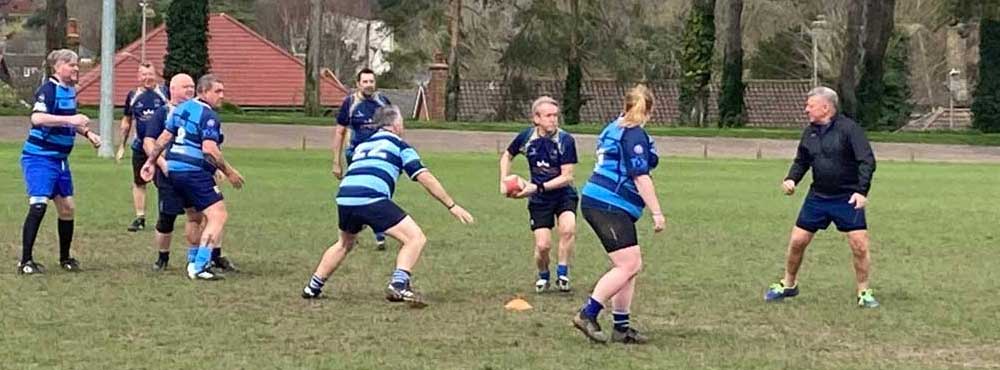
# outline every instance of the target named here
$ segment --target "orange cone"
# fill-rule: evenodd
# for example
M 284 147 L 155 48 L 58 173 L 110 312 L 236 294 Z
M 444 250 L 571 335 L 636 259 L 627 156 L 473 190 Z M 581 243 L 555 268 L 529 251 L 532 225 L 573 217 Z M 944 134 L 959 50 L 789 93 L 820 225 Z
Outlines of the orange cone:
M 533 308 L 527 301 L 521 298 L 514 298 L 507 303 L 504 307 L 508 310 L 515 311 L 524 311 L 529 310 Z

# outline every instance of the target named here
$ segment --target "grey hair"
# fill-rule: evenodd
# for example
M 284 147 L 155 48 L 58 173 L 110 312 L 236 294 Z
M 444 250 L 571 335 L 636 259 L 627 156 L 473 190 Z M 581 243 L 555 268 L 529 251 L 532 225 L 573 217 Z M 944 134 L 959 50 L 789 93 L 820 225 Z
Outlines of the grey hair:
M 839 99 L 838 95 L 836 91 L 828 87 L 823 86 L 819 86 L 812 89 L 808 92 L 807 97 L 819 96 L 823 98 L 832 105 L 835 112 L 839 110 Z
M 533 101 L 531 106 L 531 110 L 532 114 L 537 114 L 540 107 L 545 104 L 550 104 L 559 109 L 559 105 L 556 100 L 549 96 L 541 96 Z
M 46 58 L 48 65 L 54 68 L 57 62 L 61 62 L 68 63 L 78 61 L 78 57 L 77 53 L 69 49 L 58 49 L 50 52 Z
M 205 74 L 198 79 L 197 86 L 196 90 L 199 94 L 207 91 L 213 87 L 215 83 L 224 83 L 220 78 L 213 74 Z
M 369 127 L 377 129 L 394 125 L 398 121 L 402 121 L 402 115 L 398 106 L 389 104 L 378 108 L 373 116 L 372 121 Z

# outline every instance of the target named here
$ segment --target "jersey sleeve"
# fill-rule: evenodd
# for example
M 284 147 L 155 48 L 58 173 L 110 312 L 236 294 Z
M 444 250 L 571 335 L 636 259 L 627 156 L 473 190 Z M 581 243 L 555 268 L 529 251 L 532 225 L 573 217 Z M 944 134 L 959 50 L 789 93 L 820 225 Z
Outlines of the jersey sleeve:
M 45 83 L 37 89 L 35 96 L 36 98 L 32 111 L 39 113 L 50 113 L 54 112 L 55 106 L 55 86 L 50 83 Z
M 351 102 L 351 96 L 346 96 L 340 107 L 336 121 L 337 124 L 343 126 L 349 126 L 349 114 Z
M 400 155 L 403 166 L 403 171 L 406 172 L 410 179 L 416 181 L 416 176 L 423 172 L 429 170 L 425 167 L 424 167 L 418 154 L 414 148 L 405 143 L 403 143 L 400 148 Z
M 521 132 L 514 138 L 507 148 L 507 152 L 511 157 L 515 157 L 522 152 L 521 151 L 524 146 L 527 139 L 530 134 L 530 129 Z
M 653 167 L 653 163 L 659 160 L 652 151 L 652 145 L 648 136 L 641 128 L 634 128 L 625 131 L 622 137 L 621 143 L 622 147 L 622 159 L 624 163 L 627 176 L 631 178 L 643 175 L 648 175 Z
M 126 96 L 123 107 L 123 113 L 125 117 L 131 117 L 132 115 L 132 104 L 131 104 L 133 100 L 135 92 L 134 90 L 130 90 Z
M 221 143 L 221 121 L 214 112 L 205 116 L 203 125 L 202 126 L 202 141 L 213 141 L 217 143 Z
M 177 114 L 167 114 L 164 123 L 164 129 L 170 133 L 175 136 L 178 134 L 178 128 L 180 124 L 180 120 Z M 175 109 L 174 113 L 177 113 L 177 109 Z
M 578 159 L 575 140 L 571 135 L 563 133 L 561 139 L 562 142 L 561 145 L 560 162 L 563 164 L 574 164 L 578 163 Z

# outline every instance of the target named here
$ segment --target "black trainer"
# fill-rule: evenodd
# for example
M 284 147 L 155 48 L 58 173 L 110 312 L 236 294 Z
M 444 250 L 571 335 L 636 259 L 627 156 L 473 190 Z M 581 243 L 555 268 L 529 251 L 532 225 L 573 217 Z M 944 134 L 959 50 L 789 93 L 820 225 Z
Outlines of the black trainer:
M 44 266 L 40 264 L 30 260 L 22 263 L 18 263 L 17 270 L 17 274 L 21 275 L 25 275 L 42 274 L 45 270 Z
M 80 270 L 80 264 L 76 259 L 72 258 L 68 258 L 68 259 L 60 261 L 60 267 L 67 271 L 75 272 Z
M 318 299 L 322 293 L 322 291 L 320 290 L 315 290 L 311 288 L 307 285 L 303 290 L 301 296 L 305 299 Z
M 216 269 L 223 273 L 236 273 L 240 271 L 231 260 L 224 256 L 220 256 L 217 260 L 213 260 L 211 263 L 211 268 Z
M 598 322 L 594 319 L 587 318 L 582 316 L 582 313 L 578 313 L 574 316 L 572 321 L 575 327 L 579 330 L 592 341 L 598 343 L 607 343 L 608 340 L 605 334 L 602 330 Z
M 129 233 L 130 232 L 136 232 L 144 229 L 145 227 L 145 218 L 143 217 L 139 217 L 134 220 L 128 228 Z
M 402 288 L 397 287 L 390 283 L 386 289 L 386 300 L 393 302 L 406 302 L 412 308 L 423 308 L 427 306 L 427 304 L 418 293 L 414 292 L 408 284 Z
M 624 331 L 613 330 L 611 338 L 611 341 L 614 342 L 626 344 L 644 344 L 648 342 L 648 338 L 640 333 L 636 330 L 630 327 Z
M 154 264 L 152 268 L 153 271 L 157 271 L 157 272 L 166 270 L 166 269 L 168 265 L 168 261 L 160 259 L 158 259 Z

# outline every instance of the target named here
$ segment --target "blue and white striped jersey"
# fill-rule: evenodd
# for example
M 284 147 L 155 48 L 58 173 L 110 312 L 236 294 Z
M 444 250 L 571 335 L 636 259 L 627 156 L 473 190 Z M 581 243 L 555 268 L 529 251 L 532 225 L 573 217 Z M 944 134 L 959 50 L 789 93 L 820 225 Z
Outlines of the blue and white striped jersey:
M 597 143 L 597 162 L 592 175 L 581 191 L 583 196 L 581 202 L 581 208 L 612 209 L 622 210 L 635 219 L 640 218 L 645 204 L 639 194 L 633 179 L 638 176 L 647 174 L 658 165 L 658 157 L 653 141 L 641 127 L 624 128 L 620 126 L 621 116 L 607 125 L 598 138 Z
M 72 152 L 77 129 L 67 122 L 64 126 L 48 126 L 32 125 L 22 150 L 23 155 L 46 157 L 57 159 L 65 159 Z M 77 114 L 77 108 L 76 91 L 74 87 L 62 84 L 55 77 L 50 77 L 39 87 L 35 94 L 36 101 L 33 107 L 33 113 L 45 113 L 58 116 L 72 116 Z
M 350 165 L 340 185 L 336 198 L 337 205 L 346 206 L 360 206 L 370 204 L 385 199 L 392 199 L 398 177 L 404 170 L 410 178 L 415 180 L 417 175 L 426 170 L 415 150 L 398 136 L 390 132 L 382 130 L 376 132 L 356 146 Z
M 166 130 L 174 134 L 174 140 L 166 155 L 169 172 L 181 171 L 206 171 L 213 174 L 217 168 L 206 160 L 202 148 L 202 142 L 207 140 L 214 141 L 220 145 L 222 144 L 221 122 L 212 108 L 207 104 L 195 98 L 187 101 L 177 106 L 169 116 L 166 123 Z

